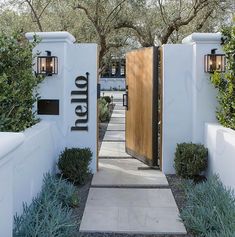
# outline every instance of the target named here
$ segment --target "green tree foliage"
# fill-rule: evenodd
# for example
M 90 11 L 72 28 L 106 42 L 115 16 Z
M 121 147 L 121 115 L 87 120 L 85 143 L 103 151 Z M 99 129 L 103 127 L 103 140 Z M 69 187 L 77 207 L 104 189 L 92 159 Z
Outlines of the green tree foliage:
M 226 73 L 220 73 L 216 72 L 212 75 L 211 80 L 214 85 L 218 90 L 218 94 L 217 99 L 218 97 L 219 106 L 217 110 L 217 118 L 220 123 L 224 126 L 230 128 L 235 129 L 235 26 L 224 28 L 222 32 L 224 36 L 224 43 L 223 48 L 225 52 L 226 56 L 227 64 L 226 69 Z
M 9 36 L 2 33 L 0 36 L 0 131 L 9 131 L 16 132 L 21 131 L 33 125 L 37 121 L 32 111 L 33 105 L 37 99 L 37 95 L 34 90 L 42 79 L 41 77 L 36 77 L 32 72 L 32 50 L 36 43 L 36 38 L 33 43 L 29 43 L 25 38 L 23 34 L 17 33 Z
M 5 0 L 6 4 L 0 11 L 0 31 L 9 32 L 13 29 L 17 28 L 25 31 L 59 31 L 63 30 L 68 31 L 74 35 L 78 42 L 87 42 L 98 43 L 100 47 L 100 72 L 109 62 L 111 57 L 119 56 L 131 49 L 143 46 L 145 47 L 173 42 L 179 42 L 186 36 L 196 31 L 205 32 L 213 32 L 218 30 L 222 24 L 229 24 L 234 7 L 233 0 L 194 0 L 190 1 L 186 0 L 78 0 L 36 0 L 32 1 L 24 0 Z

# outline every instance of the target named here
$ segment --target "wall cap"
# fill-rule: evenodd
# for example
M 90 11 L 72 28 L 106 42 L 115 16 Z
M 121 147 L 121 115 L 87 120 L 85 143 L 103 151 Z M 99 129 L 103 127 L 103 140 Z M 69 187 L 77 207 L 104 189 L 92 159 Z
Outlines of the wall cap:
M 25 137 L 23 133 L 4 132 L 0 132 L 0 160 L 4 158 L 7 154 L 14 150 L 21 145 L 24 141 Z
M 32 41 L 34 36 L 37 35 L 42 40 L 41 43 L 54 42 L 61 42 L 74 43 L 76 40 L 74 36 L 68 32 L 64 31 L 60 31 L 58 32 L 29 32 L 25 34 L 25 37 L 30 41 Z
M 219 130 L 219 131 L 228 133 L 234 136 L 235 136 L 235 130 L 234 130 L 230 128 L 225 127 L 218 123 L 205 123 L 205 125 L 206 129 L 213 128 L 215 130 Z
M 184 38 L 182 41 L 183 44 L 201 43 L 221 43 L 222 33 L 218 32 L 216 33 L 193 33 L 190 35 Z

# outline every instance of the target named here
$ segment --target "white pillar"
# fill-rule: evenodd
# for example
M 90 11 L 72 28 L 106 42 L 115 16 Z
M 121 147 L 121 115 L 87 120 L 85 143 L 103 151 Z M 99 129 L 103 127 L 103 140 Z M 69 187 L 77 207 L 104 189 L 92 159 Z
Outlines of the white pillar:
M 210 123 L 217 122 L 216 115 L 217 100 L 216 97 L 216 91 L 209 79 L 211 74 L 204 72 L 204 57 L 206 54 L 210 54 L 212 49 L 217 48 L 219 53 L 222 53 L 221 42 L 221 33 L 194 33 L 183 40 L 183 44 L 171 44 L 163 45 L 162 49 L 163 53 L 163 134 L 162 132 L 163 140 L 162 148 L 163 154 L 163 173 L 174 173 L 174 154 L 176 149 L 177 143 L 190 142 L 204 144 L 204 131 L 205 123 Z
M 92 171 L 96 172 L 97 154 L 97 76 L 98 78 L 97 48 L 97 44 L 75 44 L 75 39 L 69 32 L 40 32 L 36 33 L 27 33 L 26 36 L 31 42 L 35 34 L 41 39 L 40 43 L 34 48 L 34 53 L 41 52 L 41 56 L 46 55 L 45 51 L 51 51 L 52 56 L 58 56 L 58 74 L 46 77 L 44 81 L 41 84 L 39 89 L 40 99 L 51 100 L 59 100 L 59 115 L 40 115 L 39 118 L 43 120 L 55 121 L 60 131 L 61 141 L 61 151 L 66 147 L 70 148 L 75 147 L 81 148 L 85 147 L 89 147 L 93 153 L 93 158 L 91 166 Z M 88 102 L 81 101 L 86 98 Z M 35 59 L 35 71 L 37 65 Z M 88 81 L 86 81 L 88 75 Z
M 183 44 L 190 44 L 193 48 L 193 53 L 192 58 L 193 62 L 192 81 L 192 98 L 193 102 L 192 107 L 193 108 L 192 113 L 192 142 L 204 144 L 204 129 L 205 123 L 210 122 L 217 122 L 216 115 L 217 100 L 216 97 L 216 91 L 214 87 L 210 81 L 210 74 L 204 72 L 204 57 L 206 54 L 210 54 L 212 49 L 216 48 L 218 53 L 222 53 L 221 42 L 222 33 L 194 33 L 182 40 Z

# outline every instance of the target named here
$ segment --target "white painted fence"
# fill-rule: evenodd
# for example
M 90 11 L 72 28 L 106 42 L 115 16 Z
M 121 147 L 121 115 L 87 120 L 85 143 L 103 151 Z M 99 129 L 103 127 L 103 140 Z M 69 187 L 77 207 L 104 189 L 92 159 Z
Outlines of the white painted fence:
M 125 90 L 126 86 L 126 83 L 125 78 L 100 78 L 99 81 L 101 89 L 101 90 L 105 91 L 106 90 Z
M 40 123 L 28 129 L 22 133 L 0 133 L 0 211 L 0 237 L 12 237 L 13 217 L 16 213 L 21 214 L 23 206 L 22 207 L 23 202 L 30 203 L 33 197 L 35 197 L 41 189 L 43 175 L 47 172 L 53 172 L 55 169 L 58 156 L 63 147 L 60 138 L 61 137 L 54 122 L 40 122 Z
M 209 149 L 209 154 L 208 175 L 217 174 L 219 175 L 221 180 L 227 187 L 232 187 L 235 191 L 235 131 L 217 124 L 207 123 L 205 126 L 205 146 Z

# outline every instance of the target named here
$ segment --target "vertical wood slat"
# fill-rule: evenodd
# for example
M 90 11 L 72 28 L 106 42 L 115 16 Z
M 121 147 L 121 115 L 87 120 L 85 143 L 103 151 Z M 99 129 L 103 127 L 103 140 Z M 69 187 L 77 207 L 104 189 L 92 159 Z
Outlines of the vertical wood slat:
M 153 74 L 155 65 L 154 64 L 154 48 L 146 48 L 130 52 L 127 54 L 126 71 L 127 78 L 129 107 L 126 113 L 126 148 L 128 153 L 146 162 L 147 164 L 152 165 L 155 163 L 153 159 L 153 146 L 158 144 L 153 144 L 153 93 L 154 79 L 156 79 Z

